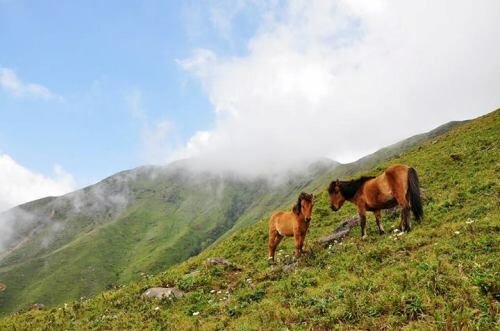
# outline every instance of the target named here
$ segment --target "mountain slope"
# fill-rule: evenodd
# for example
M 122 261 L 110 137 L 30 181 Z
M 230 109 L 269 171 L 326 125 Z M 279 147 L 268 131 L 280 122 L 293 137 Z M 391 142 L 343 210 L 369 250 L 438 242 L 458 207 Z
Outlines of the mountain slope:
M 10 228 L 13 233 L 5 240 L 0 239 L 8 249 L 0 253 L 0 281 L 8 286 L 0 296 L 0 313 L 16 310 L 36 302 L 51 305 L 93 294 L 108 288 L 139 278 L 141 274 L 157 272 L 200 252 L 216 240 L 221 240 L 240 229 L 253 224 L 264 215 L 278 208 L 287 208 L 301 190 L 315 191 L 331 177 L 344 175 L 360 169 L 368 169 L 377 161 L 399 153 L 425 140 L 445 132 L 459 123 L 450 123 L 427 133 L 412 137 L 351 164 L 344 165 L 328 160 L 317 161 L 301 172 L 288 174 L 288 179 L 272 185 L 264 179 L 242 180 L 234 176 L 190 172 L 185 160 L 166 167 L 144 167 L 116 174 L 97 184 L 58 198 L 46 198 L 26 204 L 1 215 L 2 228 Z
M 145 275 L 142 280 L 102 294 L 90 299 L 82 299 L 56 309 L 16 314 L 0 320 L 0 328 L 11 328 L 108 329 L 276 329 L 280 328 L 311 329 L 339 328 L 350 329 L 494 329 L 499 327 L 499 259 L 500 221 L 498 213 L 499 201 L 499 172 L 500 110 L 462 125 L 394 158 L 378 164 L 364 174 L 378 174 L 391 163 L 407 163 L 417 168 L 425 194 L 425 218 L 411 233 L 400 236 L 389 234 L 377 236 L 373 220 L 369 218 L 369 240 L 361 240 L 356 232 L 343 243 L 324 249 L 314 244 L 317 238 L 331 232 L 333 227 L 355 212 L 354 206 L 347 205 L 338 213 L 329 212 L 326 191 L 328 180 L 324 180 L 316 192 L 318 196 L 310 232 L 306 240 L 307 254 L 291 272 L 268 268 L 266 258 L 266 219 L 238 232 L 183 263 L 155 276 Z M 165 300 L 160 302 L 141 300 L 140 295 L 147 287 L 176 285 L 187 292 L 186 296 L 175 301 Z M 211 256 L 224 256 L 240 266 L 242 270 L 207 266 L 202 261 Z M 278 263 L 282 265 L 291 259 L 292 240 L 284 240 Z M 387 230 L 399 222 L 396 218 L 383 217 Z M 335 178 L 343 169 L 336 169 L 328 177 Z M 305 188 L 316 185 L 313 180 Z
M 300 189 L 309 176 L 308 172 L 298 175 L 284 183 L 272 184 L 262 179 L 244 180 L 228 174 L 218 175 L 189 171 L 183 161 L 165 167 L 145 167 L 123 172 L 108 178 L 97 184 L 61 197 L 41 199 L 21 206 L 0 215 L 2 229 L 6 229 L 0 237 L 0 282 L 8 286 L 0 295 L 0 312 L 13 311 L 35 302 L 42 302 L 49 305 L 90 295 L 124 282 L 139 278 L 142 273 L 157 272 L 200 252 L 238 223 L 243 214 L 255 215 L 254 222 L 260 218 L 267 208 L 261 205 L 282 203 L 293 190 Z M 313 172 L 318 175 L 331 169 L 337 165 L 332 163 Z M 265 200 L 265 195 L 273 190 L 273 199 Z

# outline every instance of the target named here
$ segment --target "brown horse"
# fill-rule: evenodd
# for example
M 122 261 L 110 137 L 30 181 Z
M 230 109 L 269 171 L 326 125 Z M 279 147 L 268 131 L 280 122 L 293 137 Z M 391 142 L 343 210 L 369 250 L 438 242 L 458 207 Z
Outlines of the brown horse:
M 274 262 L 274 257 L 276 249 L 278 245 L 284 236 L 293 236 L 295 240 L 295 256 L 298 257 L 303 253 L 303 244 L 310 222 L 314 203 L 312 194 L 301 192 L 296 203 L 290 212 L 285 212 L 281 211 L 273 214 L 269 221 L 269 258 L 270 262 Z
M 328 191 L 330 198 L 331 209 L 335 211 L 339 210 L 345 201 L 347 200 L 357 205 L 360 221 L 362 238 L 366 238 L 366 211 L 370 211 L 374 213 L 380 234 L 384 234 L 384 230 L 381 220 L 381 210 L 391 208 L 399 205 L 402 209 L 400 228 L 401 231 L 410 231 L 411 227 L 409 215 L 411 210 L 417 220 L 420 220 L 423 216 L 419 182 L 416 170 L 405 165 L 392 165 L 382 174 L 376 177 L 362 177 L 358 179 L 349 181 L 333 181 L 329 186 Z

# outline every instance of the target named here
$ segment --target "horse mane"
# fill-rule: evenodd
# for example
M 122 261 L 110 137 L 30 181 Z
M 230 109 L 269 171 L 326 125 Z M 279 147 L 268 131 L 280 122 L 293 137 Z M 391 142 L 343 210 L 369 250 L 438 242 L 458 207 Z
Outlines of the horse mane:
M 374 178 L 376 178 L 373 176 L 363 176 L 359 178 L 354 180 L 346 181 L 340 181 L 340 190 L 343 196 L 347 199 L 351 199 L 358 191 L 364 184 L 365 182 Z
M 300 215 L 301 211 L 301 201 L 304 200 L 311 202 L 313 199 L 313 198 L 312 194 L 304 193 L 306 192 L 301 192 L 298 198 L 296 203 L 293 207 L 292 210 L 296 215 Z

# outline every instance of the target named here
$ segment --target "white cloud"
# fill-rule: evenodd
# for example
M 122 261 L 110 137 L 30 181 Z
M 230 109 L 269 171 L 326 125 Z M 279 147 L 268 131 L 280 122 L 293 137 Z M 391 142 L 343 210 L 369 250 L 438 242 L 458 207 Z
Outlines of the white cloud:
M 67 193 L 75 189 L 75 182 L 72 176 L 66 172 L 61 166 L 56 165 L 54 168 L 54 174 L 51 178 L 34 172 L 19 164 L 7 154 L 0 154 L 0 211 L 4 210 L 17 205 L 40 198 L 47 196 L 55 196 Z
M 258 173 L 296 165 L 305 159 L 326 155 L 341 161 L 348 161 L 381 147 L 451 120 L 475 117 L 500 106 L 500 43 L 495 42 L 500 31 L 500 2 L 496 1 L 353 1 L 289 1 L 285 8 L 271 7 L 265 12 L 256 34 L 248 43 L 248 54 L 241 56 L 226 58 L 209 50 L 196 49 L 192 57 L 178 62 L 182 67 L 197 77 L 202 83 L 214 108 L 216 118 L 213 130 L 198 133 L 175 155 L 203 157 L 209 166 Z
M 54 93 L 44 86 L 39 84 L 23 82 L 18 76 L 15 71 L 9 68 L 0 67 L 0 87 L 15 97 L 23 98 L 24 97 L 36 98 L 48 100 L 56 100 L 61 101 L 64 99 L 62 97 Z

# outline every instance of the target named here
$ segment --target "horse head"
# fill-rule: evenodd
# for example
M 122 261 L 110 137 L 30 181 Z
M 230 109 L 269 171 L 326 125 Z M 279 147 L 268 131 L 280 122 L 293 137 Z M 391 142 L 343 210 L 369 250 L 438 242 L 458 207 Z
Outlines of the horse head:
M 314 195 L 303 192 L 299 195 L 297 202 L 294 207 L 293 211 L 296 215 L 300 215 L 302 214 L 308 223 L 311 219 L 312 212 L 314 204 L 313 200 L 313 196 Z
M 339 210 L 342 206 L 346 199 L 342 193 L 342 183 L 341 183 L 338 178 L 336 181 L 332 181 L 329 186 L 328 191 L 330 199 L 330 206 L 333 211 L 335 211 Z

